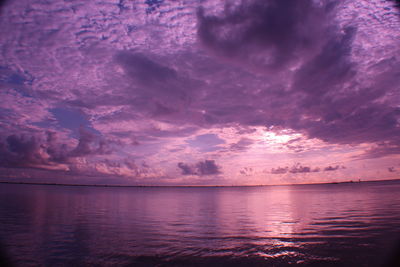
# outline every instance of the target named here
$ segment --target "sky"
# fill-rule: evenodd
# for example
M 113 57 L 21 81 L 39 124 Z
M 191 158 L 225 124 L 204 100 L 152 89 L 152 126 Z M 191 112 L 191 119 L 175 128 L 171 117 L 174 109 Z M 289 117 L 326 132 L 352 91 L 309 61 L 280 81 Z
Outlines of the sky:
M 11 0 L 3 2 L 0 12 L 0 181 L 88 184 L 149 185 L 258 185 L 336 182 L 354 180 L 379 180 L 400 178 L 400 12 L 395 1 L 375 0 L 351 0 L 335 1 L 323 0 L 254 0 L 232 1 L 204 0 L 192 1 L 144 0 L 138 1 Z

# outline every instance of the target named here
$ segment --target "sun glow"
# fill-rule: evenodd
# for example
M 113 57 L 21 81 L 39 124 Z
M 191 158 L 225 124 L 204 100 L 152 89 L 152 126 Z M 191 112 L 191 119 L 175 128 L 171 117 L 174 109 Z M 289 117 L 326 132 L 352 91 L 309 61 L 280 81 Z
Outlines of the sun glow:
M 302 136 L 301 134 L 293 133 L 288 133 L 290 132 L 284 133 L 278 133 L 270 131 L 263 131 L 261 134 L 260 139 L 267 143 L 284 144 L 292 140 L 295 140 L 301 137 Z

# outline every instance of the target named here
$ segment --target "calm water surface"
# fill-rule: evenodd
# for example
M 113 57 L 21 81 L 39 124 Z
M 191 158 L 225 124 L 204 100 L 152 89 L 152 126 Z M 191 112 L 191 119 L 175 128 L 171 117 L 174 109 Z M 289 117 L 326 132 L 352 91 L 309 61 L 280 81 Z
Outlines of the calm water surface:
M 15 266 L 318 266 L 380 266 L 395 258 L 400 239 L 400 182 L 373 182 L 346 184 L 253 187 L 199 188 L 149 188 L 83 187 L 0 184 L 0 240 L 1 248 Z

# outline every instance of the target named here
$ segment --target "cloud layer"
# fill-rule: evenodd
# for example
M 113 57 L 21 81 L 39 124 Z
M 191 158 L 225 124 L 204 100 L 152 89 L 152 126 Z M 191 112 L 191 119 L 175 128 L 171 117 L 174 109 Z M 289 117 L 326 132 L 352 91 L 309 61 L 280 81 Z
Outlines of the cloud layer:
M 344 180 L 355 176 L 370 179 L 396 178 L 397 173 L 390 168 L 398 165 L 400 150 L 400 49 L 398 44 L 400 21 L 394 1 L 355 1 L 261 0 L 216 2 L 212 1 L 172 1 L 114 2 L 94 1 L 82 3 L 59 1 L 24 1 L 5 1 L 0 19 L 0 33 L 4 38 L 0 60 L 0 165 L 4 169 L 22 173 L 22 169 L 41 169 L 48 172 L 108 176 L 111 183 L 118 177 L 124 181 L 157 184 L 179 184 L 215 176 L 223 183 L 251 184 L 278 183 L 287 174 L 312 182 L 334 179 L 339 173 Z M 363 165 L 374 166 L 367 170 Z
M 294 174 L 301 173 L 312 173 L 324 171 L 324 172 L 331 171 L 335 171 L 341 169 L 346 169 L 344 168 L 346 167 L 337 165 L 335 166 L 328 166 L 323 168 L 319 167 L 314 167 L 304 166 L 299 163 L 296 163 L 296 164 L 290 167 L 282 167 L 272 168 L 271 170 L 271 174 L 283 174 L 290 173 Z
M 203 160 L 205 161 L 200 161 L 195 164 L 188 164 L 180 162 L 177 165 L 181 170 L 182 175 L 196 175 L 200 176 L 209 175 L 215 175 L 221 173 L 220 171 L 220 167 L 216 164 L 214 160 Z

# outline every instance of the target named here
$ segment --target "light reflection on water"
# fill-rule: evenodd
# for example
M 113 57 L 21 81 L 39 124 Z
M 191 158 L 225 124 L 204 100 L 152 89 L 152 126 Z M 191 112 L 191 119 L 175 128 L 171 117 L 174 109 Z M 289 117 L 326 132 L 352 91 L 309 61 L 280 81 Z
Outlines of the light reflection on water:
M 303 265 L 362 266 L 376 266 L 388 259 L 400 237 L 400 182 L 395 182 L 255 187 L 199 188 L 119 188 L 18 185 L 1 184 L 0 192 L 0 241 L 12 262 L 22 266 L 118 265 L 147 266 L 225 266 L 249 264 L 284 266 L 291 264 Z

